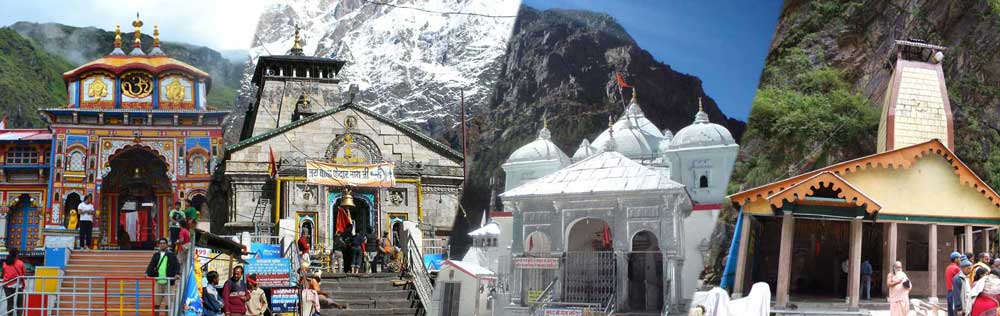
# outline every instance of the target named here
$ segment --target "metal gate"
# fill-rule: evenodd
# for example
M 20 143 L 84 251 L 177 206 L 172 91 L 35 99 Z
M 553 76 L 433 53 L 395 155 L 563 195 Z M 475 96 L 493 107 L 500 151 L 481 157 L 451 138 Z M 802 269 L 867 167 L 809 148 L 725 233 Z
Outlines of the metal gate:
M 562 298 L 564 302 L 579 303 L 605 304 L 614 293 L 616 288 L 617 264 L 614 252 L 603 251 L 601 252 L 566 252 L 565 257 Z

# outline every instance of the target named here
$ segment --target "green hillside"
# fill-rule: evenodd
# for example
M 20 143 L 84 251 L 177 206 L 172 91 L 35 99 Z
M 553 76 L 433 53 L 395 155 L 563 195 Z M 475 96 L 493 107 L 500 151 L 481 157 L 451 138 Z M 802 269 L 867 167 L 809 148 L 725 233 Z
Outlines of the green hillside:
M 40 127 L 44 125 L 35 109 L 65 105 L 67 94 L 61 74 L 73 68 L 70 63 L 60 57 L 48 53 L 29 40 L 22 37 L 11 28 L 0 28 L 0 113 L 4 113 L 8 118 L 9 127 Z

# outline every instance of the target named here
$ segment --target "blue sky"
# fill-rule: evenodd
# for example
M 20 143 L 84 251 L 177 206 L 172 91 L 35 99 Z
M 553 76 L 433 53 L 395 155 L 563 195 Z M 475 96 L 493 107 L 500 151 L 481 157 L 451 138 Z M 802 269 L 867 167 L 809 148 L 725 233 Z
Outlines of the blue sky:
M 658 60 L 681 72 L 697 76 L 702 79 L 706 94 L 713 98 L 728 116 L 743 120 L 747 119 L 763 66 L 773 35 L 781 6 L 781 0 L 737 1 L 617 0 L 524 0 L 524 4 L 539 9 L 560 8 L 588 10 L 607 13 L 614 17 L 638 43 L 640 47 L 648 51 Z

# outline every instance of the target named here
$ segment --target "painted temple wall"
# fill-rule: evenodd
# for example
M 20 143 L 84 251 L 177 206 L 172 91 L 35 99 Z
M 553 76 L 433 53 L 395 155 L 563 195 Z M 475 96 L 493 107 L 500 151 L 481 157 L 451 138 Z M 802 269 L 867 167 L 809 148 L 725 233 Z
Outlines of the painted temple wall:
M 688 277 L 684 278 L 682 286 L 683 290 L 682 294 L 685 299 L 691 299 L 694 293 L 699 287 L 699 276 L 704 268 L 704 259 L 707 254 L 708 245 L 712 243 L 711 239 L 719 212 L 719 210 L 702 210 L 700 211 L 693 211 L 690 216 L 684 219 L 683 225 L 686 229 L 684 231 L 685 236 L 684 241 L 684 264 L 681 274 Z
M 923 158 L 916 160 L 910 168 L 898 171 L 880 168 L 871 168 L 843 175 L 844 179 L 882 205 L 881 214 L 975 218 L 1000 218 L 1000 211 L 985 197 L 974 188 L 961 183 L 951 164 L 937 154 L 927 154 Z
M 934 216 L 956 218 L 1000 218 L 1000 211 L 982 194 L 972 187 L 961 183 L 951 164 L 938 154 L 926 154 L 921 158 L 916 160 L 908 169 L 898 170 L 873 167 L 841 175 L 846 180 L 858 189 L 882 205 L 881 214 L 920 216 Z M 744 212 L 755 215 L 773 215 L 772 208 L 765 199 L 758 199 L 744 206 Z

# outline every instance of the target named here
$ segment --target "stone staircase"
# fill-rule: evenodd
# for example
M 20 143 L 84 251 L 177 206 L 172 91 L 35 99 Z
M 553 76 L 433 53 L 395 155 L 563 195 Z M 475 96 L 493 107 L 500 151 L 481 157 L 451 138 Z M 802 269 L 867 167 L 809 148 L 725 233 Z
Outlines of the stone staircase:
M 57 315 L 104 315 L 104 310 L 125 309 L 125 314 L 135 314 L 135 309 L 147 310 L 139 314 L 149 314 L 148 310 L 153 307 L 153 298 L 149 296 L 153 287 L 150 281 L 135 282 L 133 278 L 145 278 L 145 270 L 154 252 L 150 251 L 73 251 L 66 267 L 64 280 L 60 288 Z M 105 305 L 105 280 L 110 294 Z M 118 280 L 114 278 L 125 278 L 131 280 Z M 137 298 L 136 292 L 142 294 Z
M 424 311 L 416 292 L 410 282 L 400 280 L 399 275 L 394 273 L 379 273 L 377 274 L 340 274 L 324 275 L 321 282 L 321 289 L 334 295 L 333 299 L 338 303 L 347 305 L 348 309 L 337 309 L 331 306 L 323 306 L 321 315 L 377 315 L 382 316 L 423 315 Z

